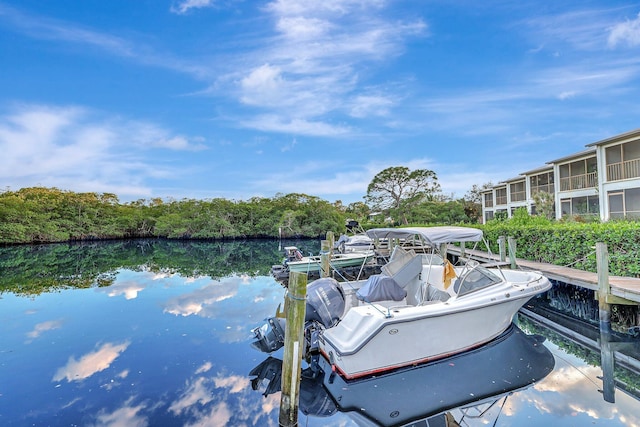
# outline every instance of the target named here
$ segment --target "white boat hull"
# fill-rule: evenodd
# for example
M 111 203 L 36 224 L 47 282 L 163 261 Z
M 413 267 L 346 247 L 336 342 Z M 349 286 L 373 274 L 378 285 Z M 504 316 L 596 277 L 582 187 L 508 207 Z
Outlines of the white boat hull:
M 522 306 L 534 295 L 549 288 L 549 281 L 531 287 L 523 288 L 516 294 L 506 286 L 499 292 L 493 292 L 485 304 L 478 304 L 477 299 L 468 298 L 466 303 L 463 298 L 450 302 L 436 302 L 421 306 L 385 307 L 374 303 L 352 308 L 337 326 L 325 330 L 320 341 L 320 350 L 324 357 L 347 379 L 371 375 L 397 368 L 421 363 L 442 358 L 478 347 L 492 340 L 506 330 L 512 322 L 513 317 Z

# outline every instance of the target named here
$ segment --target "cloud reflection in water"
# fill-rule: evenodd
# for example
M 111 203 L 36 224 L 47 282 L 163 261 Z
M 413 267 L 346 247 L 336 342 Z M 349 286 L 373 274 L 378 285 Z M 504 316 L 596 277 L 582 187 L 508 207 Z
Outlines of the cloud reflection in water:
M 58 369 L 52 380 L 57 382 L 65 379 L 69 382 L 74 381 L 81 381 L 91 376 L 96 373 L 107 369 L 111 364 L 116 359 L 126 350 L 130 343 L 125 342 L 121 344 L 106 343 L 101 346 L 95 351 L 86 354 L 77 360 L 72 355 L 69 359 L 66 365 Z
M 58 329 L 62 326 L 63 322 L 61 318 L 57 320 L 46 321 L 36 324 L 33 330 L 27 333 L 27 337 L 34 339 L 38 338 L 41 334 L 47 331 Z M 32 342 L 30 340 L 26 342 Z

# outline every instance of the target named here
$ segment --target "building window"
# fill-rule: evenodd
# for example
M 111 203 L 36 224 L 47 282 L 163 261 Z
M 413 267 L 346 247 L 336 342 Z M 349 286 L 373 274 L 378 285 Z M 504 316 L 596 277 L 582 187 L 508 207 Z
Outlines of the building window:
M 605 152 L 607 172 L 607 181 L 614 181 L 640 177 L 640 140 L 627 143 L 606 148 Z
M 599 200 L 598 196 L 585 196 L 581 197 L 577 197 L 568 199 L 561 199 L 561 208 L 562 216 L 595 216 L 599 215 Z
M 624 219 L 624 191 L 618 192 L 608 192 L 609 208 L 609 219 Z
M 524 201 L 526 200 L 525 181 L 521 181 L 514 183 L 510 184 L 510 201 L 513 202 Z
M 489 221 L 494 219 L 494 212 L 492 211 L 486 211 L 485 214 L 485 223 Z
M 567 191 L 588 188 L 593 188 L 597 186 L 597 161 L 595 156 L 590 158 L 566 164 L 560 165 L 559 169 L 560 175 L 560 191 Z
M 493 207 L 493 194 L 491 193 L 485 193 L 484 196 L 485 207 Z
M 554 176 L 553 172 L 543 173 L 544 174 L 535 175 L 530 177 L 530 183 L 531 195 L 541 192 L 554 193 Z
M 507 203 L 507 196 L 506 187 L 504 188 L 497 189 L 495 190 L 496 198 L 496 205 L 506 205 Z
M 631 219 L 636 219 L 640 218 L 640 188 L 635 188 L 633 189 L 628 189 L 610 192 L 608 193 L 609 207 L 609 219 L 622 219 L 626 218 Z

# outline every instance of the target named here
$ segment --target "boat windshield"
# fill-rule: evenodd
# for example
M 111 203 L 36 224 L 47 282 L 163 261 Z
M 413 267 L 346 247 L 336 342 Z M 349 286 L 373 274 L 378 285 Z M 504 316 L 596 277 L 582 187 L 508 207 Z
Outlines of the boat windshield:
M 459 297 L 487 287 L 502 282 L 502 280 L 499 276 L 486 268 L 481 266 L 476 266 L 465 275 L 458 279 L 454 285 L 454 290 Z

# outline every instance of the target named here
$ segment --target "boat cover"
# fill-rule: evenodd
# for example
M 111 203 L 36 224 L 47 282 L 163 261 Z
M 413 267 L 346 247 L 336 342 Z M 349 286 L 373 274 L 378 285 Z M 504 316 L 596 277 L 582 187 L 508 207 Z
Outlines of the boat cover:
M 362 301 L 371 302 L 392 300 L 395 301 L 400 301 L 406 297 L 407 293 L 403 288 L 399 286 L 393 278 L 385 275 L 371 275 L 367 281 L 356 293 L 357 297 Z
M 438 245 L 444 243 L 473 241 L 474 242 L 481 241 L 483 234 L 481 230 L 468 227 L 442 226 L 436 227 L 413 227 L 391 228 L 379 228 L 371 229 L 366 232 L 368 236 L 374 239 L 379 239 L 384 238 L 391 239 L 395 238 L 404 239 L 408 239 L 418 235 L 427 243 L 431 245 Z

